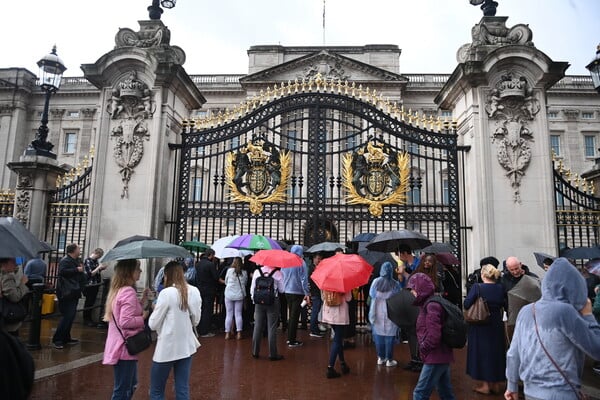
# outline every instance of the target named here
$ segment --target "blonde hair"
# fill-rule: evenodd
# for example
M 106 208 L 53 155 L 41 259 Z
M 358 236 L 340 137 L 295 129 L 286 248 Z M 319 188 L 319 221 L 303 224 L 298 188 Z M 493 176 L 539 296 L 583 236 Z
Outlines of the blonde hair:
M 238 276 L 242 274 L 242 269 L 243 265 L 242 260 L 240 257 L 235 257 L 232 262 L 231 267 L 234 268 L 236 275 L 238 275 Z
M 179 262 L 175 261 L 171 261 L 165 265 L 164 271 L 165 279 L 165 288 L 173 286 L 179 291 L 180 297 L 180 302 L 179 306 L 182 311 L 188 311 L 188 286 L 184 276 L 183 267 Z
M 114 276 L 111 278 L 110 287 L 105 306 L 105 313 L 102 319 L 106 322 L 112 320 L 113 306 L 114 301 L 119 290 L 124 287 L 130 287 L 135 285 L 135 281 L 133 274 L 140 265 L 140 260 L 130 259 L 128 260 L 119 260 L 115 266 L 114 270 L 115 272 Z
M 481 273 L 482 277 L 489 279 L 498 280 L 501 274 L 499 270 L 491 264 L 486 264 L 488 265 L 484 265 L 481 269 Z

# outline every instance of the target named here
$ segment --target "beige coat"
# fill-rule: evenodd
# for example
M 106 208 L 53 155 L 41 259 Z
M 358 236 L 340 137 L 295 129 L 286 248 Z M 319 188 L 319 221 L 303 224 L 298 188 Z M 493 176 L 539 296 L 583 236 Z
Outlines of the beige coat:
M 7 298 L 10 302 L 20 302 L 23 298 L 29 291 L 28 287 L 22 283 L 22 279 L 23 273 L 20 267 L 14 272 L 4 272 L 0 271 L 0 285 L 2 296 Z M 9 332 L 13 332 L 19 329 L 21 322 L 10 324 L 6 324 L 5 329 Z
M 349 308 L 348 303 L 352 298 L 352 292 L 344 293 L 344 301 L 338 306 L 328 306 L 323 300 L 322 311 L 322 322 L 334 325 L 349 325 Z

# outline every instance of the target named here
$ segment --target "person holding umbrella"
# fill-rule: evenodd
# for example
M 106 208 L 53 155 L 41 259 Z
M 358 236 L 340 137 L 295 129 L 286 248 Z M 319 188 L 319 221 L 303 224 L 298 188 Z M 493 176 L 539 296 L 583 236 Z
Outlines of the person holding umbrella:
M 369 320 L 372 326 L 372 332 L 378 356 L 377 365 L 385 365 L 388 367 L 396 367 L 397 361 L 393 359 L 393 350 L 394 340 L 398 332 L 398 326 L 389 319 L 386 300 L 401 290 L 400 283 L 392 277 L 394 270 L 390 262 L 384 262 L 381 267 L 380 272 L 380 276 L 374 280 L 369 291 L 369 295 L 371 298 L 371 304 L 369 314 Z
M 335 369 L 336 359 L 339 359 L 341 370 L 343 374 L 347 374 L 351 371 L 346 363 L 344 355 L 344 348 L 343 344 L 344 336 L 344 332 L 350 323 L 348 303 L 353 299 L 351 290 L 345 293 L 334 292 L 336 296 L 341 297 L 338 305 L 333 305 L 327 298 L 324 291 L 322 297 L 323 301 L 322 312 L 322 322 L 329 324 L 334 333 L 333 340 L 330 350 L 329 359 L 326 376 L 328 379 L 337 378 L 341 376 Z
M 0 258 L 0 297 L 4 297 L 8 301 L 14 303 L 19 303 L 28 292 L 29 294 L 29 288 L 27 287 L 28 277 L 19 271 L 15 258 Z M 22 320 L 11 324 L 5 323 L 3 328 L 14 336 L 18 336 L 18 330 L 22 323 Z
M 283 277 L 284 291 L 286 298 L 289 312 L 288 329 L 288 347 L 292 348 L 302 346 L 302 342 L 297 340 L 297 330 L 300 314 L 302 301 L 310 305 L 310 294 L 308 282 L 308 267 L 303 259 L 302 264 L 296 267 L 286 268 L 282 269 Z M 301 245 L 293 245 L 289 251 L 301 258 L 303 257 L 303 249 Z

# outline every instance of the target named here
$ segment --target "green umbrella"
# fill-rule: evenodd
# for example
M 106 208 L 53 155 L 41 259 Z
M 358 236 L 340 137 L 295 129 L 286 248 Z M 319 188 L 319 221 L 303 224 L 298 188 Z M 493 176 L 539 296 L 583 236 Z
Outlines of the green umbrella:
M 211 247 L 210 246 L 202 242 L 198 241 L 185 241 L 180 243 L 180 246 L 190 251 L 203 252 Z
M 142 240 L 129 243 L 109 250 L 100 260 L 100 262 L 105 262 L 128 259 L 166 258 L 182 258 L 193 257 L 187 250 L 182 247 L 159 240 Z

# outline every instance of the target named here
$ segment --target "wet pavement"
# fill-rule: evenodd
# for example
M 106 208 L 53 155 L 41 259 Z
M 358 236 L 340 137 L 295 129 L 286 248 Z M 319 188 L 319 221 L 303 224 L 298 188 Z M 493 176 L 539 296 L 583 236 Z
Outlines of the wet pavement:
M 394 354 L 399 363 L 398 367 L 377 366 L 375 350 L 368 333 L 358 334 L 356 348 L 345 350 L 346 360 L 351 369 L 350 374 L 337 379 L 326 379 L 325 375 L 330 341 L 325 338 L 311 338 L 307 331 L 299 330 L 298 335 L 304 346 L 290 349 L 285 344 L 286 337 L 278 331 L 278 350 L 286 359 L 276 362 L 268 361 L 265 337 L 259 359 L 252 358 L 250 333 L 245 331 L 243 340 L 224 340 L 223 333 L 211 338 L 200 338 L 202 345 L 193 358 L 191 379 L 192 399 L 392 399 L 403 400 L 412 398 L 412 391 L 418 379 L 418 374 L 400 369 L 409 360 L 407 344 L 396 345 Z M 75 322 L 72 332 L 73 337 L 80 339 L 80 343 L 58 351 L 50 346 L 50 339 L 59 318 L 43 319 L 41 339 L 42 349 L 31 351 L 36 364 L 36 381 L 31 399 L 109 399 L 112 391 L 113 373 L 112 368 L 101 364 L 102 354 L 106 330 L 83 326 L 79 320 Z M 466 349 L 455 351 L 456 361 L 451 368 L 453 389 L 458 400 L 503 399 L 502 395 L 483 395 L 472 392 L 475 382 L 465 374 Z M 139 387 L 133 399 L 148 399 L 151 360 L 153 347 L 141 354 L 138 369 Z M 587 364 L 584 379 L 586 392 L 600 400 L 600 379 Z M 167 399 L 174 399 L 172 376 L 167 386 Z M 27 338 L 27 327 L 21 330 L 21 338 Z M 435 392 L 431 399 L 440 399 Z

